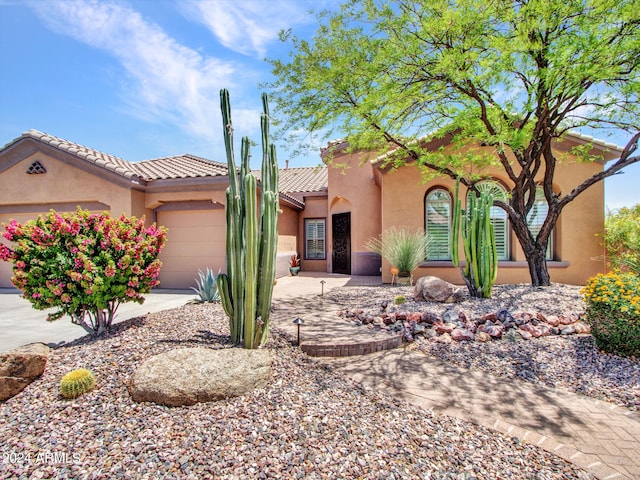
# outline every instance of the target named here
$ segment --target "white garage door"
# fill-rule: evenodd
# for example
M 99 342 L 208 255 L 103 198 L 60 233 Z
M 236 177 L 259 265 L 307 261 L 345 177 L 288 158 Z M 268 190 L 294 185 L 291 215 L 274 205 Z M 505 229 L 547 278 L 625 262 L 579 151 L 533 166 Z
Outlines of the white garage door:
M 218 270 L 226 271 L 225 257 L 226 226 L 224 209 L 198 210 L 157 211 L 157 223 L 168 228 L 167 242 L 160 256 L 163 264 L 160 274 L 160 288 L 178 288 L 185 289 L 196 285 L 199 270 L 205 271 L 208 267 L 217 274 Z

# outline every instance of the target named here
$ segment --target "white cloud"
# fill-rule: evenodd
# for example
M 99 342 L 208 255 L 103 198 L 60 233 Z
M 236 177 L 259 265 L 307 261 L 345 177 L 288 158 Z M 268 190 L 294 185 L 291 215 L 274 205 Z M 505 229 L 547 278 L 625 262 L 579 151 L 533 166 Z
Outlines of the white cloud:
M 314 18 L 307 12 L 306 1 L 290 0 L 189 0 L 181 6 L 189 18 L 202 23 L 209 29 L 222 45 L 232 50 L 245 55 L 255 54 L 260 58 L 265 56 L 267 45 L 277 39 L 279 31 L 300 23 L 306 23 Z M 323 2 L 312 2 L 316 4 Z
M 232 63 L 205 56 L 196 51 L 181 44 L 167 34 L 157 25 L 146 20 L 136 11 L 124 4 L 113 1 L 81 0 L 56 0 L 58 1 L 34 2 L 30 5 L 48 27 L 58 33 L 70 36 L 79 41 L 106 52 L 116 58 L 126 72 L 126 103 L 130 106 L 132 114 L 145 119 L 169 120 L 191 135 L 202 136 L 209 140 L 220 135 L 215 128 L 218 124 L 219 110 L 218 103 L 220 87 L 234 88 L 233 76 L 236 68 Z

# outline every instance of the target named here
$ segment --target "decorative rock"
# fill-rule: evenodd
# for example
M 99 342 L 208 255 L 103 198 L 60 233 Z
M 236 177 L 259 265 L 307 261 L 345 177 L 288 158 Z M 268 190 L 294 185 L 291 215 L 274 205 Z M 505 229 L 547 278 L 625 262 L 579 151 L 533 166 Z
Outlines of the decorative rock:
M 464 290 L 437 277 L 429 276 L 418 278 L 414 290 L 414 299 L 417 301 L 426 301 L 444 303 L 458 303 L 464 300 L 465 296 Z
M 496 315 L 497 319 L 498 320 L 504 324 L 509 323 L 515 323 L 515 320 L 513 316 L 510 312 L 504 309 L 499 311 L 498 311 Z
M 407 320 L 413 322 L 419 322 L 422 320 L 422 316 L 420 313 L 414 312 L 416 313 L 409 313 L 407 316 Z
M 432 340 L 437 342 L 440 343 L 449 344 L 453 341 L 450 335 L 451 334 L 446 333 L 444 334 L 436 337 L 432 337 Z
M 440 320 L 438 316 L 430 312 L 423 312 L 421 316 L 421 322 L 429 324 L 432 324 Z
M 407 319 L 407 313 L 405 312 L 397 312 L 395 315 L 396 320 L 403 321 Z
M 485 332 L 489 335 L 494 338 L 501 338 L 504 329 L 496 325 L 493 326 L 488 328 L 485 328 Z
M 206 348 L 186 348 L 173 350 L 148 358 L 137 369 L 129 381 L 129 391 L 134 401 L 141 402 L 148 401 L 170 406 L 192 405 L 199 402 L 208 402 L 241 395 L 267 384 L 271 375 L 271 357 L 269 351 L 232 348 L 215 350 Z
M 32 379 L 40 376 L 43 372 L 51 349 L 43 343 L 34 343 L 19 347 L 8 352 L 0 354 L 0 376 L 25 378 Z
M 469 323 L 471 320 L 471 319 L 468 313 L 463 310 L 460 310 L 458 314 L 458 321 L 459 319 L 460 323 L 465 324 Z
M 477 322 L 470 320 L 464 324 L 464 328 L 468 330 L 473 334 L 475 334 L 478 328 Z
M 528 333 L 531 337 L 537 338 L 541 336 L 541 330 L 529 323 L 526 323 L 521 326 L 520 327 L 519 331 Z
M 480 323 L 485 323 L 486 321 L 490 321 L 494 322 L 498 320 L 496 313 L 490 313 L 482 316 L 479 322 Z
M 574 314 L 569 314 L 559 318 L 559 324 L 562 325 L 569 325 L 574 323 L 578 321 L 578 316 Z
M 457 310 L 448 310 L 443 313 L 442 319 L 444 323 L 457 323 L 459 319 L 459 314 Z
M 458 341 L 472 341 L 474 340 L 474 336 L 472 332 L 466 329 L 456 328 L 451 332 L 450 336 L 453 340 Z
M 574 325 L 567 325 L 561 330 L 561 334 L 564 335 L 570 335 L 576 333 L 576 329 Z
M 546 317 L 546 321 L 550 326 L 554 327 L 558 327 L 559 323 L 559 317 L 554 315 L 551 315 Z
M 475 334 L 474 340 L 480 342 L 484 343 L 490 341 L 491 341 L 491 336 L 485 332 L 481 331 L 480 331 Z
M 518 334 L 525 340 L 529 340 L 534 336 L 529 332 L 527 331 L 522 329 L 522 326 L 521 328 L 517 330 Z
M 591 332 L 591 327 L 583 322 L 579 321 L 573 325 L 577 334 L 587 334 Z
M 453 331 L 456 327 L 456 325 L 452 323 L 447 323 L 437 322 L 439 323 L 434 323 L 434 326 L 437 332 L 442 334 L 443 333 L 449 333 Z
M 44 371 L 49 354 L 51 348 L 41 343 L 35 343 L 19 347 L 9 352 L 0 354 L 0 401 L 5 401 L 19 393 L 36 378 L 40 376 Z
M 547 325 L 542 323 L 536 327 L 539 331 L 540 332 L 540 336 L 547 336 L 551 335 L 551 327 L 550 327 Z

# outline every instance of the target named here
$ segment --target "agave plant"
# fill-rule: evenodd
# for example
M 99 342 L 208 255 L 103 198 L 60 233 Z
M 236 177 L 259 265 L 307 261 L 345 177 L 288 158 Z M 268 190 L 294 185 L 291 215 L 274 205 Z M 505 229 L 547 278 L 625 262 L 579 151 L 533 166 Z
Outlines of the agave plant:
M 196 279 L 197 288 L 195 287 L 190 287 L 198 294 L 198 298 L 193 301 L 196 303 L 203 303 L 220 302 L 220 296 L 216 280 L 217 278 L 208 267 L 204 273 L 199 269 L 199 279 Z

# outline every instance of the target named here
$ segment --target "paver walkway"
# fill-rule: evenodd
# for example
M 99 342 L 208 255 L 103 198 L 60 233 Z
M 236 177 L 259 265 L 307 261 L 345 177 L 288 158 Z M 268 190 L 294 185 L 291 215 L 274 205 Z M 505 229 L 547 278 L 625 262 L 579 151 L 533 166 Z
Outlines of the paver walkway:
M 455 367 L 407 346 L 395 349 L 366 355 L 337 358 L 318 358 L 325 364 L 367 386 L 387 392 L 419 406 L 475 423 L 539 446 L 579 466 L 600 479 L 640 479 L 640 414 L 614 405 L 565 391 L 548 388 L 516 379 L 498 378 L 479 371 Z M 366 328 L 354 326 L 335 315 L 335 306 L 326 302 L 320 297 L 319 278 L 295 278 L 288 277 L 278 281 L 279 291 L 275 292 L 273 324 L 295 335 L 295 328 L 290 322 L 298 316 L 306 320 L 302 330 L 302 342 L 319 340 L 330 341 L 333 335 L 366 341 L 368 332 Z M 374 284 L 373 280 L 343 277 L 332 280 L 332 286 Z M 322 326 L 316 331 L 309 327 L 315 322 Z

